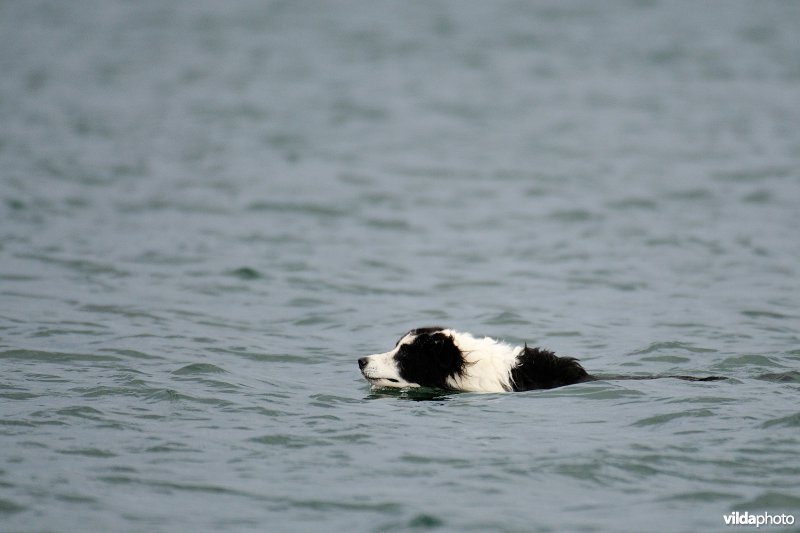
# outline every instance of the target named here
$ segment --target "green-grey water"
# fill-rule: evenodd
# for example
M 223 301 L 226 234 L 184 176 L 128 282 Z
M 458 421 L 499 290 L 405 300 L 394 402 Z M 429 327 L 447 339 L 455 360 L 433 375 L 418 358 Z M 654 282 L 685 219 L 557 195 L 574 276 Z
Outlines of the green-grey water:
M 800 6 L 793 2 L 548 1 L 226 2 L 10 0 L 0 3 L 0 531 L 722 531 L 732 511 L 800 515 L 800 311 Z M 576 356 L 593 373 L 725 375 L 723 382 L 600 381 L 549 391 L 490 394 L 370 390 L 358 372 L 357 357 L 388 350 L 404 330 L 433 323 Z

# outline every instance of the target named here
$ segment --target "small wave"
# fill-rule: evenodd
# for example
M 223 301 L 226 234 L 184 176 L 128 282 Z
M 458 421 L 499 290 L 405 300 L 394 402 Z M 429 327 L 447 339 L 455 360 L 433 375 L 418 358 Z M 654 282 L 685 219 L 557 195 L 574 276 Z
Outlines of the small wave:
M 663 341 L 661 342 L 655 342 L 642 349 L 630 353 L 630 355 L 642 355 L 664 351 L 674 351 L 679 350 L 694 353 L 707 353 L 714 352 L 717 350 L 695 346 L 689 343 L 674 341 Z
M 747 501 L 742 502 L 732 506 L 731 510 L 750 509 L 796 509 L 800 508 L 800 497 L 773 491 L 767 491 Z
M 72 449 L 60 450 L 57 452 L 64 455 L 76 455 L 88 457 L 99 458 L 108 458 L 117 456 L 112 452 L 108 451 L 97 448 L 76 448 Z
M 255 269 L 250 267 L 241 267 L 236 269 L 228 271 L 227 274 L 233 277 L 243 280 L 253 280 L 260 279 L 264 277 L 262 273 Z
M 52 352 L 36 350 L 20 349 L 14 349 L 0 352 L 0 359 L 13 359 L 26 361 L 47 362 L 61 363 L 68 362 L 89 362 L 118 361 L 117 357 L 102 355 L 80 353 Z
M 503 326 L 516 325 L 530 326 L 531 322 L 519 313 L 511 310 L 506 310 L 501 312 L 483 316 L 484 320 L 487 325 L 499 325 Z
M 10 514 L 17 513 L 25 511 L 27 507 L 12 501 L 4 499 L 0 499 L 0 515 Z
M 250 442 L 271 446 L 279 446 L 285 448 L 299 449 L 311 446 L 315 447 L 325 445 L 332 444 L 323 440 L 304 436 L 303 437 L 284 434 L 271 434 L 252 438 L 251 437 Z
M 728 492 L 708 491 L 690 491 L 676 494 L 664 499 L 665 501 L 674 502 L 688 502 L 692 503 L 697 502 L 721 502 L 728 501 L 736 495 Z
M 566 223 L 577 222 L 585 222 L 602 219 L 603 217 L 598 214 L 588 210 L 578 208 L 574 209 L 557 209 L 549 213 L 548 217 L 553 220 Z
M 695 409 L 693 410 L 682 411 L 671 413 L 667 413 L 649 417 L 643 418 L 633 423 L 632 425 L 638 427 L 653 426 L 657 426 L 665 424 L 673 420 L 686 417 L 709 417 L 715 415 L 710 409 Z
M 314 203 L 292 202 L 287 201 L 283 202 L 277 201 L 257 201 L 248 205 L 247 209 L 251 211 L 262 211 L 282 213 L 295 213 L 310 216 L 316 216 L 322 218 L 337 218 L 349 215 L 349 210 L 339 207 Z
M 378 502 L 374 503 L 367 501 L 350 502 L 346 501 L 314 500 L 293 500 L 289 503 L 294 507 L 323 511 L 334 511 L 338 510 L 353 511 L 371 511 L 381 513 L 396 513 L 402 508 L 399 504 L 392 502 Z
M 405 220 L 398 218 L 390 218 L 386 217 L 382 218 L 374 217 L 369 217 L 364 220 L 365 225 L 373 229 L 382 230 L 387 230 L 408 231 L 412 229 L 412 226 Z
M 653 211 L 657 209 L 658 204 L 654 201 L 652 199 L 640 197 L 628 197 L 616 201 L 612 201 L 607 203 L 609 207 L 615 210 L 642 210 Z
M 215 365 L 206 363 L 194 363 L 182 367 L 172 372 L 173 375 L 187 375 L 210 374 L 228 373 L 225 370 Z
M 233 406 L 232 402 L 218 398 L 212 397 L 198 397 L 185 394 L 173 389 L 160 389 L 153 392 L 146 397 L 150 400 L 158 402 L 160 401 L 175 402 L 196 403 L 221 408 L 227 408 Z
M 795 318 L 791 316 L 771 311 L 759 310 L 744 310 L 740 312 L 743 315 L 752 318 L 763 318 L 782 319 Z
M 800 427 L 800 412 L 790 415 L 770 420 L 763 423 L 761 427 L 764 428 L 768 428 L 776 426 L 789 427 L 793 427 L 795 428 Z
M 445 521 L 436 516 L 429 514 L 419 514 L 411 519 L 408 524 L 409 528 L 414 529 L 431 529 L 441 527 L 445 525 Z
M 756 379 L 758 379 L 766 381 L 770 381 L 780 383 L 800 383 L 800 371 L 796 371 L 792 370 L 792 371 L 772 373 L 763 374 Z
M 69 258 L 57 257 L 50 255 L 27 253 L 16 256 L 21 259 L 27 259 L 42 263 L 60 266 L 76 272 L 96 276 L 107 274 L 120 278 L 130 276 L 130 272 L 121 270 L 116 266 L 104 262 L 82 258 Z
M 646 357 L 641 358 L 642 361 L 657 362 L 672 363 L 676 364 L 685 363 L 689 362 L 691 360 L 689 357 L 672 355 L 658 355 L 654 356 Z
M 790 168 L 783 166 L 765 166 L 750 168 L 716 172 L 713 176 L 716 180 L 732 182 L 757 182 L 772 178 L 781 178 L 792 175 Z
M 741 368 L 751 367 L 778 368 L 783 367 L 781 365 L 771 358 L 767 356 L 756 354 L 746 354 L 727 358 L 712 367 L 716 370 L 728 371 Z
M 101 420 L 105 414 L 93 407 L 85 406 L 73 406 L 57 410 L 56 414 L 63 416 L 81 418 L 91 420 Z M 43 412 L 38 412 L 33 415 L 41 415 Z

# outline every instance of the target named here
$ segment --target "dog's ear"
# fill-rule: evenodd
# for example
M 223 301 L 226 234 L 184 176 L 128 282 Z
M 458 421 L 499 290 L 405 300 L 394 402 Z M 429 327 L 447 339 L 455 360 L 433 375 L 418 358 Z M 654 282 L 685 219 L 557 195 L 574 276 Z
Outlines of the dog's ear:
M 457 348 L 453 345 L 452 338 L 439 334 L 432 336 L 431 340 L 432 344 L 432 351 L 436 362 L 442 369 L 450 369 L 457 363 L 456 359 L 459 355 Z

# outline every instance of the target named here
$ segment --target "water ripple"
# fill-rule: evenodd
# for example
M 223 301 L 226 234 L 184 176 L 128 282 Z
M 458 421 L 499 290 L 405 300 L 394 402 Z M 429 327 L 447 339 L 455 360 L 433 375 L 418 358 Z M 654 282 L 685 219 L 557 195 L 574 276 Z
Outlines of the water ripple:
M 194 363 L 182 367 L 179 369 L 172 372 L 173 375 L 183 376 L 188 375 L 219 374 L 227 373 L 225 370 L 215 365 L 207 363 Z

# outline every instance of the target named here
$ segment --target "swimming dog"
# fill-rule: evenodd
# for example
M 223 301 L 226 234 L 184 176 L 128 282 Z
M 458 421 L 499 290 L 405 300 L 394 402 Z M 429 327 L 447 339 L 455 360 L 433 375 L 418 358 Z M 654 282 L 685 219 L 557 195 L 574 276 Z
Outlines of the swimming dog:
M 556 356 L 553 352 L 541 348 L 515 347 L 488 337 L 476 338 L 470 334 L 443 327 L 425 327 L 411 330 L 400 338 L 393 349 L 387 352 L 360 358 L 358 362 L 362 375 L 374 387 L 425 387 L 470 392 L 503 392 L 548 389 L 600 379 L 587 373 L 576 358 Z M 712 381 L 725 378 L 714 377 L 698 378 L 687 376 L 622 376 L 608 379 L 652 379 L 658 377 L 669 377 L 693 381 Z

